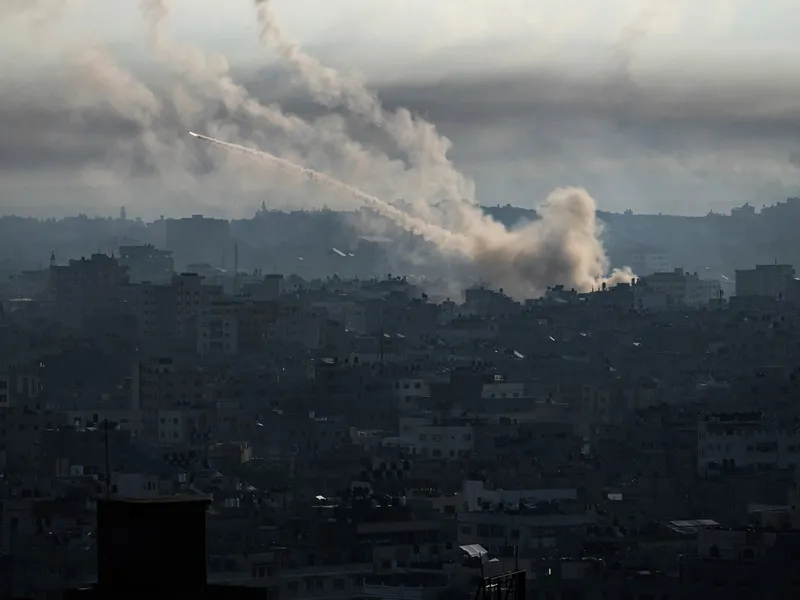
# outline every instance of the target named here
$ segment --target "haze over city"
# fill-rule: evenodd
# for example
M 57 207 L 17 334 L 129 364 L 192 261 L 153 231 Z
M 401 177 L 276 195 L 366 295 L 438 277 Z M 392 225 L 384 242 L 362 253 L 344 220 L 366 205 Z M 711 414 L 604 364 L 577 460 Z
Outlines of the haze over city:
M 0 598 L 33 600 L 101 600 L 163 597 L 220 600 L 767 600 L 800 598 L 800 240 L 799 0 L 370 0 L 0 0 Z

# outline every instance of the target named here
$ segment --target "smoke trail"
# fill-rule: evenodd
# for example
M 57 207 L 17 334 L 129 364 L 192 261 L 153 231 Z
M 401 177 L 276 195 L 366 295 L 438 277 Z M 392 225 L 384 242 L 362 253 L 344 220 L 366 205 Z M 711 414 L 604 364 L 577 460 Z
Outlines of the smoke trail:
M 586 291 L 599 285 L 608 269 L 608 259 L 599 237 L 600 227 L 596 219 L 594 200 L 583 190 L 574 188 L 556 190 L 540 208 L 540 220 L 515 230 L 510 231 L 484 214 L 480 208 L 469 202 L 462 202 L 466 178 L 457 171 L 447 157 L 451 142 L 440 135 L 432 124 L 413 118 L 407 110 L 401 109 L 393 114 L 387 114 L 376 95 L 365 88 L 362 82 L 351 77 L 344 77 L 306 53 L 283 33 L 275 19 L 268 0 L 255 0 L 262 43 L 269 44 L 301 75 L 316 100 L 329 107 L 341 105 L 368 122 L 386 131 L 419 169 L 421 176 L 435 183 L 421 186 L 421 197 L 413 205 L 415 214 L 435 221 L 444 228 L 458 233 L 459 238 L 466 241 L 463 251 L 484 279 L 501 286 L 516 297 L 539 296 L 549 285 L 562 284 Z M 431 211 L 432 191 L 438 184 L 445 193 L 444 211 Z M 614 271 L 608 282 L 613 284 L 633 278 L 629 270 Z M 468 198 L 473 198 L 474 188 L 470 188 Z
M 227 110 L 241 113 L 256 120 L 267 123 L 282 131 L 298 135 L 308 132 L 308 126 L 302 120 L 285 116 L 277 107 L 266 107 L 255 101 L 243 87 L 235 83 L 230 75 L 228 62 L 221 56 L 206 56 L 199 47 L 175 44 L 167 35 L 165 24 L 169 11 L 167 0 L 141 0 L 140 5 L 148 27 L 148 42 L 151 49 L 158 57 L 175 68 L 189 81 L 196 86 L 210 99 L 221 101 Z
M 339 180 L 324 173 L 298 165 L 292 162 L 269 153 L 195 133 L 190 131 L 190 135 L 202 141 L 217 145 L 230 150 L 246 154 L 256 158 L 264 160 L 284 170 L 292 172 L 302 176 L 306 179 L 318 182 L 330 188 L 346 194 L 372 207 L 382 215 L 404 229 L 421 236 L 444 250 L 464 252 L 466 240 L 440 227 L 427 223 L 421 219 L 408 215 L 390 204 L 353 186 Z
M 324 153 L 325 158 L 346 169 L 358 181 L 371 180 L 399 192 L 409 188 L 418 174 L 407 171 L 403 163 L 367 147 L 351 138 L 342 119 L 332 116 L 312 122 L 308 122 L 294 115 L 284 113 L 277 104 L 263 105 L 244 88 L 233 80 L 227 61 L 221 56 L 208 56 L 200 48 L 176 43 L 168 37 L 165 25 L 169 12 L 168 0 L 141 0 L 140 6 L 147 24 L 150 49 L 162 62 L 175 69 L 194 91 L 208 102 L 221 102 L 229 113 L 245 117 L 251 130 L 261 134 L 262 126 L 284 137 L 280 140 L 304 148 L 305 152 Z M 182 122 L 185 128 L 204 128 L 207 124 L 185 117 Z
M 658 21 L 668 15 L 677 16 L 685 9 L 688 4 L 686 0 L 644 0 L 644 5 L 637 11 L 632 20 L 624 26 L 616 43 L 613 50 L 613 58 L 615 66 L 615 72 L 612 78 L 613 85 L 622 86 L 627 90 L 631 85 L 631 67 L 636 57 L 637 52 L 642 42 L 651 32 Z
M 434 244 L 445 257 L 456 253 L 471 262 L 481 278 L 519 299 L 539 296 L 550 286 L 559 284 L 585 291 L 598 287 L 604 282 L 611 284 L 632 280 L 633 274 L 627 269 L 613 271 L 609 278 L 603 278 L 608 268 L 608 260 L 599 238 L 600 226 L 597 221 L 594 201 L 583 189 L 567 188 L 556 190 L 540 208 L 541 219 L 518 229 L 509 231 L 503 225 L 484 216 L 471 222 L 471 227 L 464 231 L 454 232 L 403 212 L 382 200 L 328 175 L 296 164 L 268 153 L 191 132 L 196 139 L 249 155 L 347 194 L 368 205 L 401 227 L 418 234 Z
M 360 80 L 351 76 L 344 76 L 303 51 L 297 43 L 286 36 L 275 20 L 269 0 L 255 0 L 262 43 L 272 45 L 279 55 L 297 70 L 317 101 L 328 107 L 343 106 L 356 115 L 387 132 L 401 150 L 405 152 L 415 170 L 419 172 L 419 195 L 428 200 L 438 197 L 450 200 L 473 199 L 475 195 L 474 183 L 455 169 L 447 155 L 452 147 L 452 142 L 438 133 L 433 125 L 421 119 L 415 119 L 407 109 L 400 109 L 392 114 L 387 114 L 376 95 L 367 89 Z M 412 200 L 415 210 L 428 218 L 436 218 L 426 201 L 416 198 Z

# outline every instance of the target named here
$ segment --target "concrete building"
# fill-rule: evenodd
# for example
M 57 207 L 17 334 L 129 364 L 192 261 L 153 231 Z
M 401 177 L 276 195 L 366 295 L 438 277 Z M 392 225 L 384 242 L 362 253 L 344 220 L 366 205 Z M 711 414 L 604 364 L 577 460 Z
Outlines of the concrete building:
M 735 271 L 736 296 L 761 296 L 776 299 L 788 299 L 795 294 L 795 289 L 797 285 L 795 281 L 795 270 L 791 265 L 782 264 L 758 265 L 753 269 Z
M 197 318 L 201 310 L 222 298 L 223 292 L 221 286 L 211 285 L 205 285 L 202 277 L 192 273 L 183 273 L 172 278 L 172 285 L 175 295 L 176 335 L 182 338 L 196 340 Z
M 103 254 L 94 254 L 89 259 L 71 260 L 67 266 L 51 266 L 48 284 L 48 293 L 56 320 L 73 329 L 83 328 L 87 318 L 93 318 L 119 308 L 128 280 L 125 268 L 119 264 L 118 260 Z
M 680 565 L 681 597 L 687 600 L 742 600 L 754 598 L 774 598 L 787 599 L 800 597 L 800 580 L 796 575 L 796 566 L 800 553 L 800 534 L 796 531 L 774 531 L 711 529 L 699 531 L 696 553 L 681 556 Z
M 217 266 L 224 266 L 226 262 L 233 263 L 233 244 L 230 228 L 230 223 L 226 220 L 203 217 L 202 215 L 193 215 L 189 218 L 175 219 L 168 219 L 166 223 L 166 248 L 174 253 L 175 263 L 179 269 L 183 269 L 188 265 L 194 263 L 204 263 Z
M 242 295 L 256 301 L 270 301 L 275 300 L 280 296 L 283 277 L 281 274 L 266 274 L 261 281 L 244 283 L 241 290 Z
M 128 275 L 131 283 L 149 282 L 154 283 L 169 283 L 174 273 L 174 261 L 172 252 L 158 249 L 149 244 L 137 246 L 119 246 L 119 263 L 128 269 Z
M 759 413 L 731 413 L 709 415 L 698 424 L 698 440 L 697 473 L 702 476 L 718 476 L 735 471 L 764 472 L 787 469 L 793 471 L 800 467 L 800 431 L 793 429 L 783 429 L 764 420 Z
M 412 454 L 442 460 L 461 460 L 470 454 L 474 445 L 474 432 L 472 423 L 463 419 L 456 419 L 422 416 L 418 417 L 400 417 L 400 436 L 406 443 Z
M 212 305 L 202 308 L 198 316 L 197 331 L 197 352 L 202 355 L 235 355 L 238 351 L 238 304 L 234 302 L 217 302 Z
M 637 252 L 631 256 L 628 264 L 636 275 L 640 277 L 651 275 L 655 273 L 667 273 L 673 270 L 671 255 L 667 253 L 653 252 Z
M 720 282 L 713 280 L 704 280 L 699 278 L 698 274 L 685 272 L 679 267 L 670 272 L 657 272 L 640 279 L 636 287 L 643 285 L 649 290 L 665 297 L 667 307 L 675 307 L 679 306 L 698 307 L 708 306 L 712 301 L 720 297 Z

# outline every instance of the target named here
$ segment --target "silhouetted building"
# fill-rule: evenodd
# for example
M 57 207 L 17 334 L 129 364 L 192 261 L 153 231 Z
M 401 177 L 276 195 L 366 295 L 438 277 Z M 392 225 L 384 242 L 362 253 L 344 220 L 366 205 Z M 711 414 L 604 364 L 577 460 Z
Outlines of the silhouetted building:
M 53 305 L 56 320 L 71 328 L 77 329 L 83 327 L 87 318 L 95 318 L 102 313 L 107 313 L 119 307 L 128 278 L 124 267 L 120 265 L 117 259 L 103 254 L 93 254 L 90 259 L 70 260 L 68 266 L 51 266 L 48 284 L 48 296 Z
M 795 270 L 791 265 L 779 264 L 771 265 L 756 265 L 755 269 L 743 270 L 736 270 L 736 296 L 762 296 L 777 299 L 787 299 L 791 295 L 795 286 Z
M 204 497 L 177 496 L 143 500 L 98 500 L 97 505 L 97 582 L 93 587 L 65 592 L 65 598 L 142 598 L 168 594 L 172 597 L 191 598 L 266 598 L 268 593 L 264 589 L 208 585 L 207 580 L 206 551 L 206 511 L 210 501 Z
M 128 269 L 128 275 L 131 283 L 149 282 L 154 283 L 169 283 L 174 273 L 174 260 L 171 252 L 158 249 L 151 245 L 143 245 L 139 246 L 120 246 L 119 250 L 120 256 L 119 262 Z
M 176 219 L 169 219 L 166 223 L 166 243 L 167 249 L 173 252 L 176 265 L 181 269 L 192 263 L 206 263 L 210 265 L 223 266 L 228 257 L 233 263 L 233 245 L 229 221 L 222 219 L 207 218 L 200 215 L 194 215 L 190 218 Z

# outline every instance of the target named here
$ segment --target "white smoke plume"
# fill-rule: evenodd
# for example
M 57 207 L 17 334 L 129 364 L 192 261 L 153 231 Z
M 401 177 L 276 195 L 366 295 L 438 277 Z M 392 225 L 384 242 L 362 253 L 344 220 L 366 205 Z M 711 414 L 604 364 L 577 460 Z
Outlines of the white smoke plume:
M 623 92 L 628 90 L 632 83 L 632 77 L 631 68 L 636 58 L 642 43 L 658 25 L 659 21 L 678 18 L 688 5 L 687 0 L 642 0 L 642 4 L 636 11 L 632 18 L 623 28 L 613 48 L 613 59 L 615 71 L 612 76 L 612 85 L 621 87 Z
M 263 143 L 269 140 L 274 147 L 277 142 L 282 153 L 288 145 L 296 148 L 306 156 L 323 154 L 323 161 L 348 173 L 350 180 L 369 183 L 374 187 L 403 194 L 406 190 L 413 189 L 415 181 L 428 179 L 417 172 L 405 168 L 401 160 L 392 159 L 375 149 L 366 147 L 351 137 L 342 117 L 330 116 L 311 122 L 283 112 L 277 104 L 264 105 L 233 79 L 228 63 L 223 56 L 206 54 L 201 48 L 176 42 L 169 38 L 165 24 L 169 14 L 169 0 L 139 0 L 148 28 L 149 47 L 156 57 L 173 70 L 190 86 L 196 100 L 205 105 L 220 102 L 231 115 L 246 118 L 250 138 Z M 199 120 L 182 115 L 184 127 L 202 129 L 207 127 Z
M 438 134 L 434 125 L 413 117 L 407 110 L 389 114 L 359 80 L 342 78 L 333 70 L 325 71 L 315 96 L 329 94 L 329 106 L 344 102 L 346 108 L 387 132 L 408 155 L 411 169 L 400 169 L 385 156 L 352 140 L 339 122 L 328 120 L 311 123 L 285 113 L 276 105 L 264 106 L 233 79 L 224 56 L 208 56 L 197 48 L 176 43 L 168 38 L 165 21 L 169 14 L 167 0 L 142 0 L 152 51 L 181 76 L 171 98 L 158 96 L 118 65 L 102 48 L 93 48 L 81 56 L 82 81 L 88 84 L 84 96 L 77 96 L 79 102 L 103 102 L 139 125 L 141 133 L 114 150 L 110 160 L 115 168 L 133 160 L 147 162 L 153 170 L 170 169 L 170 175 L 192 176 L 188 168 L 193 155 L 165 124 L 177 115 L 186 127 L 201 126 L 220 131 L 210 115 L 218 102 L 232 115 L 245 116 L 255 131 L 249 137 L 258 139 L 263 126 L 281 134 L 291 144 L 304 147 L 305 155 L 321 148 L 343 159 L 338 163 L 354 179 L 353 171 L 368 170 L 393 176 L 416 191 L 420 200 L 406 212 L 331 176 L 298 166 L 278 156 L 268 155 L 273 165 L 292 170 L 374 208 L 397 225 L 423 236 L 439 249 L 444 260 L 455 256 L 472 263 L 480 278 L 520 299 L 539 295 L 549 286 L 560 284 L 586 291 L 601 284 L 609 264 L 600 239 L 594 201 L 582 190 L 573 188 L 555 191 L 541 207 L 541 219 L 511 231 L 487 216 L 472 202 L 474 192 L 468 179 L 458 172 L 447 157 L 451 142 Z M 301 63 L 305 79 L 312 79 L 323 66 L 296 48 L 288 53 Z M 631 275 L 619 272 L 612 274 L 612 282 Z M 271 33 L 268 39 L 288 39 Z M 237 137 L 228 130 L 224 137 Z
M 466 242 L 464 238 L 455 235 L 447 230 L 406 213 L 379 198 L 331 176 L 297 164 L 269 153 L 195 133 L 188 132 L 194 137 L 203 141 L 217 145 L 233 151 L 243 153 L 265 161 L 284 170 L 300 175 L 305 179 L 315 181 L 327 187 L 347 195 L 373 208 L 382 215 L 404 229 L 418 235 L 435 244 L 443 250 L 450 251 L 461 250 Z
M 419 173 L 417 194 L 410 199 L 416 212 L 427 218 L 436 218 L 435 213 L 430 210 L 430 199 L 474 199 L 475 191 L 474 183 L 457 170 L 447 156 L 452 147 L 451 141 L 438 133 L 433 125 L 421 119 L 417 119 L 407 110 L 402 108 L 394 113 L 386 112 L 376 95 L 365 87 L 361 80 L 353 76 L 344 76 L 332 68 L 322 64 L 318 59 L 304 52 L 300 46 L 286 35 L 276 21 L 269 0 L 255 0 L 261 42 L 272 46 L 279 55 L 298 72 L 316 100 L 329 108 L 343 106 L 367 122 L 386 131 L 397 145 L 407 156 L 413 168 Z
M 583 190 L 572 188 L 555 191 L 540 208 L 540 220 L 510 231 L 487 216 L 471 202 L 462 202 L 466 178 L 458 172 L 447 157 L 451 142 L 438 134 L 434 125 L 413 117 L 406 109 L 387 114 L 376 95 L 355 78 L 341 76 L 337 71 L 304 52 L 301 47 L 284 33 L 276 21 L 269 0 L 255 0 L 262 43 L 269 43 L 301 76 L 316 100 L 329 107 L 343 106 L 362 119 L 386 131 L 424 175 L 443 185 L 445 211 L 435 211 L 430 208 L 432 185 L 421 186 L 419 200 L 412 204 L 414 213 L 458 234 L 458 239 L 463 240 L 460 250 L 473 262 L 484 279 L 518 297 L 528 297 L 541 294 L 549 285 L 562 284 L 586 291 L 599 285 L 608 268 L 608 260 L 600 238 L 601 229 L 596 219 L 594 200 Z M 612 273 L 610 283 L 632 279 L 632 272 L 625 270 Z
M 596 219 L 594 200 L 583 190 L 575 187 L 555 190 L 540 208 L 541 219 L 511 231 L 484 215 L 470 230 L 454 232 L 402 211 L 378 198 L 328 175 L 296 164 L 271 154 L 191 132 L 197 139 L 246 154 L 350 196 L 369 206 L 397 225 L 422 237 L 433 244 L 446 256 L 455 254 L 470 261 L 481 278 L 503 289 L 513 297 L 522 299 L 540 296 L 548 286 L 561 284 L 574 287 L 581 291 L 589 291 L 606 283 L 611 285 L 632 280 L 634 274 L 628 269 L 614 270 L 610 277 L 604 277 L 608 270 L 608 261 L 599 236 L 599 225 Z

